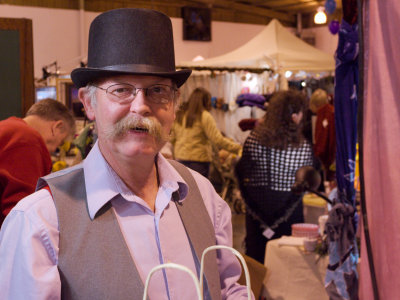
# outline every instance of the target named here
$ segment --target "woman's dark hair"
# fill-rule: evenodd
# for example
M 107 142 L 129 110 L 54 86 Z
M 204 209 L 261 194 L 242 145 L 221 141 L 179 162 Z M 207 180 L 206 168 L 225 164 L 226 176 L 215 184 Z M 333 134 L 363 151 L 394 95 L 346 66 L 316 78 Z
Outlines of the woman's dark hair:
M 184 115 L 186 115 L 186 123 L 185 128 L 191 128 L 196 120 L 200 120 L 202 112 L 205 110 L 211 110 L 211 95 L 206 89 L 202 88 L 196 88 L 189 97 L 188 101 L 181 105 L 177 113 L 177 119 L 176 119 L 179 124 L 182 124 Z
M 297 147 L 303 142 L 304 138 L 302 134 L 303 120 L 307 102 L 305 95 L 298 91 L 294 90 L 276 92 L 271 98 L 265 116 L 255 129 L 255 131 L 259 137 L 261 144 L 278 149 L 287 149 L 289 145 Z M 292 118 L 292 115 L 300 112 L 304 114 L 299 124 L 295 123 Z

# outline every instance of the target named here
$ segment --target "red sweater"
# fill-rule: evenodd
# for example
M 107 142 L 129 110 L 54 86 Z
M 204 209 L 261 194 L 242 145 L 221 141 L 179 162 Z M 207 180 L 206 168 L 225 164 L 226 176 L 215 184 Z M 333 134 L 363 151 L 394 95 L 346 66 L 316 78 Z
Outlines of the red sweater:
M 317 115 L 315 131 L 315 139 L 314 152 L 316 156 L 320 159 L 326 170 L 329 170 L 329 166 L 335 161 L 336 147 L 335 125 L 334 112 L 334 108 L 331 104 L 326 104 L 317 110 Z
M 21 118 L 11 117 L 0 122 L 0 226 L 11 209 L 16 205 L 19 200 L 35 191 L 36 183 L 39 177 L 46 175 L 51 171 L 52 164 L 51 157 L 43 139 L 40 134 L 36 130 L 29 126 Z

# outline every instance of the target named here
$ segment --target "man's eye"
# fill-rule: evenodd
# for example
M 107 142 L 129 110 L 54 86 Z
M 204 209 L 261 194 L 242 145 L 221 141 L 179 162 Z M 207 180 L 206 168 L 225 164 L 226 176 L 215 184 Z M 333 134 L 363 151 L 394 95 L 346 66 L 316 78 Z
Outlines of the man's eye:
M 132 88 L 124 87 L 120 87 L 113 89 L 111 93 L 117 96 L 128 95 L 132 94 Z
M 119 88 L 114 91 L 116 93 L 125 93 L 130 91 L 130 89 L 126 88 Z
M 167 87 L 159 86 L 155 86 L 151 88 L 151 92 L 155 94 L 163 94 L 167 93 Z

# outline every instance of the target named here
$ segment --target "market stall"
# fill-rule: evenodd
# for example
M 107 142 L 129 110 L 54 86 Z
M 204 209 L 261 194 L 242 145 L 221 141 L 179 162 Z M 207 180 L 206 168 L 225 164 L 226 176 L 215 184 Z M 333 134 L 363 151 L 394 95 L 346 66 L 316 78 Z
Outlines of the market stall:
M 220 56 L 199 61 L 184 61 L 179 63 L 179 67 L 194 69 L 193 74 L 182 88 L 182 97 L 184 101 L 193 89 L 198 86 L 202 86 L 209 90 L 218 99 L 222 99 L 225 104 L 224 109 L 214 111 L 213 114 L 221 130 L 229 137 L 241 142 L 245 136 L 237 125 L 238 120 L 245 118 L 259 117 L 263 115 L 262 109 L 243 107 L 238 108 L 235 101 L 237 96 L 242 93 L 269 94 L 278 89 L 287 89 L 287 79 L 285 73 L 289 70 L 293 75 L 298 72 L 318 77 L 329 74 L 335 68 L 333 56 L 318 49 L 308 44 L 293 34 L 274 18 L 260 33 L 248 42 L 237 49 Z

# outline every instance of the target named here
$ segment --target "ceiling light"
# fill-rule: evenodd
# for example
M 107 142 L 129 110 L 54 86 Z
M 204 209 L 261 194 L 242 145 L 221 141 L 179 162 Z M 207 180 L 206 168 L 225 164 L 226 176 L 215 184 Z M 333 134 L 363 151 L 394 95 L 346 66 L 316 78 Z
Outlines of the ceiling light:
M 317 24 L 325 24 L 327 21 L 327 17 L 324 11 L 323 7 L 319 7 L 317 12 L 314 17 L 314 23 Z
M 197 56 L 191 60 L 194 62 L 200 61 L 204 60 L 204 57 L 200 55 Z

